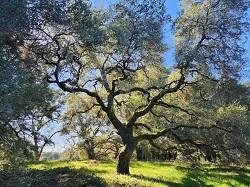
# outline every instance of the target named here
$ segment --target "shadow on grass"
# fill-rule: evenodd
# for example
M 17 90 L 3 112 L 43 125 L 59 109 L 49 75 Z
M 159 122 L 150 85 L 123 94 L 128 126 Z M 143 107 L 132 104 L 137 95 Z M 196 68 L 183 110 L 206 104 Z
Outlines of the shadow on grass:
M 185 167 L 177 166 L 176 170 L 180 170 L 186 172 L 186 175 L 182 181 L 183 185 L 186 186 L 191 186 L 195 187 L 204 186 L 208 186 L 205 181 L 208 179 L 213 180 L 218 182 L 222 182 L 228 185 L 229 186 L 236 186 L 230 182 L 234 181 L 242 185 L 247 186 L 250 184 L 250 178 L 248 174 L 250 174 L 250 169 L 245 168 L 231 167 L 208 168 L 196 168 L 194 169 Z M 212 186 L 214 185 L 209 185 Z
M 41 166 L 45 169 L 50 169 L 54 167 L 57 168 L 59 166 L 64 167 L 60 165 L 65 164 L 66 164 L 70 162 L 71 162 L 73 161 L 65 160 L 54 160 L 56 161 L 52 160 L 54 161 L 48 160 L 41 160 L 39 161 L 33 161 L 26 163 L 26 165 L 27 169 L 30 165 L 38 165 L 36 164 L 40 165 L 38 164 L 43 165 Z
M 155 168 L 164 166 L 165 167 L 169 166 L 172 167 L 173 167 L 173 163 L 163 162 L 156 162 L 158 161 L 153 162 L 139 161 L 132 161 L 131 163 L 131 167 L 150 167 Z M 150 163 L 150 165 L 147 165 L 147 163 Z
M 131 175 L 131 177 L 133 177 L 137 179 L 145 180 L 150 182 L 159 183 L 166 185 L 170 187 L 179 187 L 184 186 L 180 183 L 177 183 L 169 181 L 165 181 L 167 180 L 157 178 L 151 177 L 140 175 Z
M 85 169 L 71 169 L 67 167 L 62 167 L 64 168 L 58 168 L 47 170 L 33 170 L 21 175 L 21 176 L 16 177 L 12 177 L 7 180 L 3 182 L 1 187 L 28 187 L 26 186 L 35 187 L 106 187 L 107 185 L 104 180 L 89 172 L 85 171 Z
M 214 185 L 209 185 L 207 184 L 209 179 L 213 181 L 215 181 L 219 183 L 222 182 L 227 185 L 232 187 L 236 185 L 234 184 L 230 183 L 234 181 L 244 186 L 248 186 L 250 183 L 250 169 L 244 168 L 231 167 L 209 168 L 204 168 L 202 167 L 198 168 L 184 167 L 180 166 L 176 166 L 176 169 L 185 173 L 185 175 L 180 183 L 175 182 L 171 181 L 167 181 L 166 179 L 160 178 L 151 177 L 140 175 L 131 175 L 131 177 L 133 177 L 137 179 L 146 180 L 152 182 L 164 184 L 164 185 L 172 187 L 197 187 L 212 186 Z
M 133 175 L 131 176 L 137 179 L 140 179 L 150 181 L 148 182 L 160 183 L 167 186 L 172 187 L 201 187 L 208 186 L 202 181 L 196 182 L 198 181 L 191 178 L 191 177 L 187 175 L 181 183 L 180 183 L 169 181 L 162 179 L 150 177 L 139 175 Z

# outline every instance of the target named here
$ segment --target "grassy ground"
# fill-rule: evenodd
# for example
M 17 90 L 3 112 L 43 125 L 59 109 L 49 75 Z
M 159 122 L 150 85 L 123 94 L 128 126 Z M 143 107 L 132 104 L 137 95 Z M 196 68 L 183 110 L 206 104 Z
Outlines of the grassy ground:
M 8 184 L 14 187 L 23 186 L 46 187 L 51 186 L 55 187 L 59 186 L 76 187 L 103 187 L 107 186 L 114 187 L 126 186 L 135 187 L 162 187 L 171 186 L 169 187 L 182 186 L 192 187 L 199 186 L 230 186 L 234 186 L 238 187 L 243 186 L 250 186 L 250 168 L 225 167 L 207 166 L 202 166 L 197 168 L 193 168 L 186 164 L 159 163 L 139 162 L 132 162 L 131 167 L 131 176 L 120 176 L 115 174 L 116 163 L 111 161 L 102 162 L 96 161 L 47 161 L 34 164 L 30 164 L 28 173 L 18 177 L 19 183 Z

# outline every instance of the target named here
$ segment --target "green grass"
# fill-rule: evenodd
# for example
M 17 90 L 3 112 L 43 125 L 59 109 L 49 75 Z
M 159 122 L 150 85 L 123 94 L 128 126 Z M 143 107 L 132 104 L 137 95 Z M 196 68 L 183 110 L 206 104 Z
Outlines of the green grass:
M 18 178 L 22 181 L 22 184 L 26 184 L 26 186 L 51 186 L 55 187 L 60 186 L 66 186 L 79 187 L 77 186 L 90 187 L 106 186 L 115 187 L 125 186 L 136 187 L 148 187 L 185 186 L 189 187 L 202 186 L 215 186 L 230 187 L 234 186 L 238 187 L 243 186 L 249 186 L 250 182 L 250 168 L 226 167 L 211 166 L 205 165 L 197 168 L 193 168 L 187 164 L 166 163 L 134 162 L 131 163 L 131 176 L 116 175 L 115 172 L 116 163 L 111 161 L 105 161 L 101 162 L 97 161 L 45 161 L 34 164 L 30 164 L 28 167 L 28 174 Z

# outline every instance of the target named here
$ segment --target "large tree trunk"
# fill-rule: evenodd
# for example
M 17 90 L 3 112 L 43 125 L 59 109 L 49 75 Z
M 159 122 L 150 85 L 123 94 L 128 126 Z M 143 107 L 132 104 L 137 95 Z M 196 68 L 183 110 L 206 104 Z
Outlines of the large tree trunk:
M 120 174 L 128 175 L 130 174 L 129 169 L 129 165 L 131 157 L 135 148 L 136 147 L 132 144 L 128 144 L 130 145 L 125 145 L 123 149 L 121 151 L 118 157 L 117 173 Z

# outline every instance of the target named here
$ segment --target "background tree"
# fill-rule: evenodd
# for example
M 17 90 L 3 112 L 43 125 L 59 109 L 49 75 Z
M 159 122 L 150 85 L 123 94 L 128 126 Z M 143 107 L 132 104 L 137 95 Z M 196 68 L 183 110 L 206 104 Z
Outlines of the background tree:
M 65 132 L 76 134 L 77 138 L 77 145 L 76 145 L 78 149 L 84 149 L 88 157 L 88 159 L 93 159 L 91 160 L 107 157 L 108 153 L 107 143 L 110 142 L 111 138 L 113 134 L 112 129 L 107 125 L 109 122 L 97 116 L 92 115 L 85 116 L 87 115 L 81 114 L 78 110 L 78 113 L 73 113 L 75 114 L 70 113 L 66 114 L 65 119 L 67 118 L 66 123 L 64 128 Z
M 1 18 L 0 23 L 0 70 L 0 131 L 0 157 L 1 162 L 0 165 L 1 170 L 8 171 L 6 170 L 12 167 L 14 162 L 16 166 L 18 166 L 25 161 L 30 159 L 32 157 L 29 150 L 26 146 L 26 141 L 20 140 L 12 130 L 9 123 L 11 120 L 16 119 L 23 113 L 19 104 L 24 100 L 18 103 L 15 108 L 13 104 L 18 101 L 19 97 L 17 96 L 21 96 L 21 98 L 26 91 L 27 85 L 23 84 L 27 81 L 28 76 L 25 77 L 26 72 L 19 67 L 23 67 L 18 61 L 18 44 L 21 44 L 19 37 L 24 35 L 28 32 L 27 20 L 25 14 L 26 10 L 25 6 L 27 1 L 21 1 L 17 4 L 10 1 L 1 1 L 0 3 L 1 9 L 0 14 Z M 12 12 L 16 12 L 15 16 L 9 16 Z M 19 20 L 17 19 L 21 17 L 22 19 Z
M 110 159 L 118 157 L 121 146 L 122 148 L 122 143 L 120 138 L 115 132 L 115 130 L 103 112 L 98 108 L 90 110 L 90 111 L 87 115 L 85 111 L 88 111 L 88 104 L 92 104 L 92 100 L 84 100 L 86 99 L 83 95 L 70 94 L 66 99 L 65 105 L 67 106 L 67 110 L 64 116 L 64 133 L 68 134 L 72 134 L 78 140 L 72 148 L 79 149 L 85 149 L 85 153 L 88 149 L 92 153 L 94 153 L 96 159 L 101 159 L 108 158 Z M 89 154 L 89 157 L 93 154 Z
M 46 139 L 47 145 L 48 141 L 40 131 L 41 126 L 48 126 L 48 123 L 41 125 L 42 120 L 38 119 L 38 113 L 45 118 L 52 118 L 52 115 L 56 108 L 52 106 L 54 101 L 54 92 L 48 87 L 48 83 L 42 79 L 34 65 L 32 57 L 28 55 L 28 52 L 23 45 L 23 39 L 29 37 L 30 30 L 33 24 L 31 18 L 28 14 L 32 12 L 27 6 L 28 2 L 26 0 L 16 1 L 4 1 L 6 0 L 0 2 L 1 9 L 0 14 L 1 18 L 0 35 L 0 97 L 0 125 L 1 131 L 0 135 L 1 139 L 1 159 L 5 162 L 13 166 L 19 166 L 19 163 L 32 158 L 31 152 L 40 152 L 34 156 L 38 158 L 42 149 L 38 151 L 38 143 Z M 31 136 L 37 143 L 32 144 Z M 39 125 L 34 123 L 39 123 Z
M 31 70 L 26 67 L 24 63 L 16 61 L 14 57 L 11 58 L 6 54 L 1 62 L 1 82 L 0 86 L 1 92 L 1 102 L 0 106 L 1 110 L 1 124 L 2 128 L 6 128 L 12 131 L 12 132 L 18 139 L 28 143 L 27 145 L 34 153 L 35 159 L 39 159 L 43 149 L 47 144 L 51 142 L 51 139 L 55 133 L 46 135 L 44 128 L 48 128 L 51 126 L 51 122 L 55 119 L 55 113 L 58 107 L 53 106 L 54 98 L 54 93 L 49 89 L 47 84 L 42 80 L 38 80 L 35 73 Z M 7 58 L 10 58 L 8 61 Z M 42 143 L 42 145 L 38 144 Z
M 16 132 L 18 132 L 19 136 L 28 141 L 29 141 L 31 149 L 33 153 L 34 157 L 35 160 L 39 160 L 43 152 L 45 147 L 50 145 L 54 145 L 53 138 L 56 134 L 57 134 L 62 131 L 61 130 L 58 124 L 58 106 L 52 104 L 55 102 L 52 95 L 51 94 L 51 98 L 47 98 L 49 102 L 50 103 L 46 103 L 46 99 L 42 97 L 46 96 L 41 94 L 40 98 L 43 99 L 42 103 L 36 103 L 36 108 L 31 111 L 30 112 L 30 113 L 26 115 L 24 120 L 15 122 L 19 125 L 15 129 Z M 57 124 L 57 126 L 55 129 L 55 124 Z
M 54 152 L 45 152 L 44 154 L 43 152 L 41 159 L 44 160 L 58 160 L 63 158 L 63 157 L 62 153 Z

